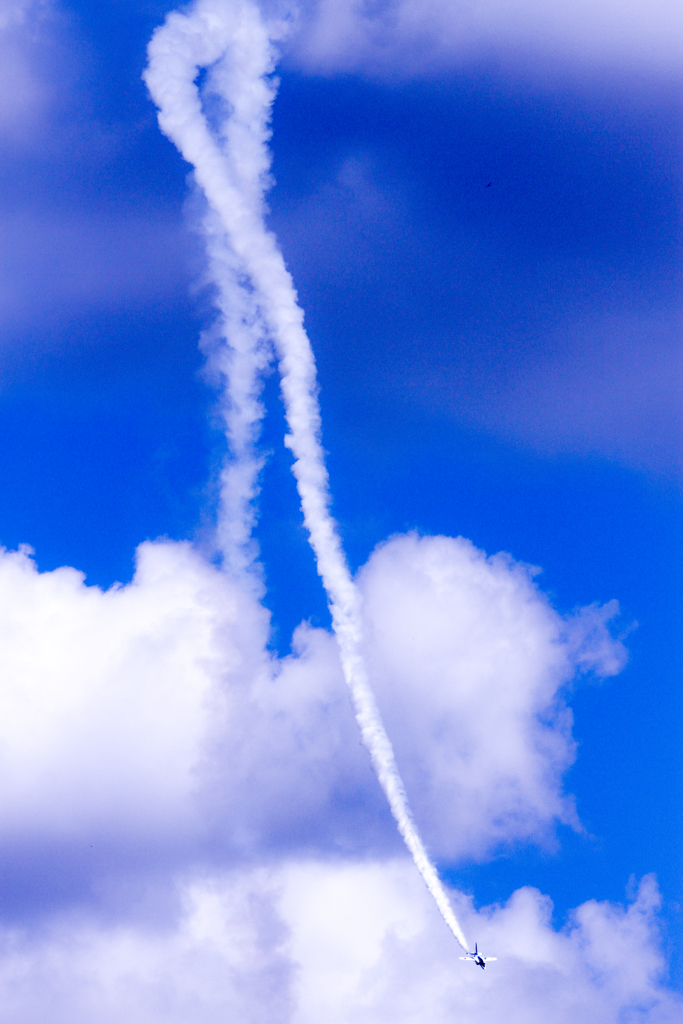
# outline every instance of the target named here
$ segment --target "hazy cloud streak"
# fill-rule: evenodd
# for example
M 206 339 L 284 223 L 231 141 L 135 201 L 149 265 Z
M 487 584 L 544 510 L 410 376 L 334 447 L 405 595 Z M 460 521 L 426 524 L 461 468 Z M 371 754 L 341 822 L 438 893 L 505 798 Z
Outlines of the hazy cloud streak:
M 683 45 L 683 23 L 678 5 L 669 0 L 617 2 L 613 0 L 559 0 L 551 4 L 530 0 L 479 0 L 469 4 L 458 0 L 384 0 L 380 3 L 358 3 L 353 0 L 303 0 L 299 32 L 292 43 L 292 58 L 308 71 L 327 73 L 359 71 L 370 77 L 395 79 L 428 76 L 481 59 L 506 54 L 523 64 L 532 54 L 543 66 L 556 68 L 639 67 L 660 76 L 678 76 Z

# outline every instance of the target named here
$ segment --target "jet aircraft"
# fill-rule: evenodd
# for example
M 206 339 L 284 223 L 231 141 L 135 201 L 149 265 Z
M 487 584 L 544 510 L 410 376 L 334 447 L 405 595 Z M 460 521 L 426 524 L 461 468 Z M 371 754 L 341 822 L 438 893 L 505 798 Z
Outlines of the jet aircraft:
M 470 960 L 474 962 L 484 970 L 486 966 L 486 962 L 498 960 L 496 957 L 484 957 L 478 953 L 478 946 L 475 942 L 475 951 L 459 958 L 462 960 Z

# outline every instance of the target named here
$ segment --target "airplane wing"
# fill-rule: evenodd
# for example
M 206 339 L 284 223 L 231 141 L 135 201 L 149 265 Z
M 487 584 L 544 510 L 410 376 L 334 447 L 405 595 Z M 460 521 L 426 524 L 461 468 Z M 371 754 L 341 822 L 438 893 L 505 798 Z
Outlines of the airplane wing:
M 486 962 L 498 960 L 497 959 L 496 957 L 484 957 L 485 958 L 483 958 Z
M 458 958 L 462 960 L 464 961 L 467 960 L 471 960 L 474 958 L 472 957 L 468 955 L 469 956 L 462 956 Z

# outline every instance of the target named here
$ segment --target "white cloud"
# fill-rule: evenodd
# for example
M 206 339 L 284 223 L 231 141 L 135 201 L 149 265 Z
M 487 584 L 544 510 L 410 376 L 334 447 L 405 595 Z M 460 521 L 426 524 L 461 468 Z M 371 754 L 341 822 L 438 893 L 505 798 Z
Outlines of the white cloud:
M 673 1021 L 680 1018 L 681 1002 L 660 986 L 663 966 L 654 916 L 660 901 L 654 879 L 645 879 L 635 901 L 627 909 L 592 901 L 578 908 L 563 931 L 555 932 L 550 921 L 552 902 L 535 889 L 525 888 L 514 893 L 507 904 L 475 911 L 464 897 L 453 893 L 466 933 L 477 940 L 485 953 L 499 957 L 485 972 L 457 960 L 457 950 L 407 863 L 335 866 L 308 865 L 291 868 L 281 905 L 291 932 L 292 955 L 302 970 L 297 979 L 299 1011 L 294 1018 L 298 1024 L 357 1022 L 361 1024 L 411 1024 L 427 1020 L 436 1024 L 456 1019 L 464 1024 L 493 1024 L 503 1020 L 515 1023 L 574 1024 L 577 1020 L 616 1024 L 641 1010 L 643 1021 Z
M 27 843 L 44 849 L 91 845 L 113 851 L 128 846 L 153 859 L 183 856 L 188 849 L 221 857 L 304 849 L 350 851 L 396 847 L 397 838 L 354 722 L 334 642 L 326 631 L 300 627 L 292 656 L 278 661 L 268 652 L 269 616 L 252 596 L 206 561 L 188 543 L 143 543 L 133 583 L 102 593 L 69 567 L 40 574 L 25 550 L 0 557 L 0 844 L 21 859 Z M 398 537 L 376 551 L 361 576 L 368 625 L 367 656 L 417 816 L 436 852 L 445 858 L 485 854 L 500 843 L 521 838 L 544 841 L 556 820 L 572 820 L 571 804 L 561 795 L 561 775 L 573 758 L 570 715 L 560 694 L 576 667 L 602 658 L 609 672 L 620 666 L 623 650 L 609 638 L 600 609 L 583 610 L 579 633 L 552 610 L 525 570 L 502 556 L 488 560 L 464 540 Z
M 225 628 L 239 619 L 240 629 L 258 631 L 263 614 L 241 603 L 233 586 L 195 556 L 187 544 L 142 544 L 132 585 L 104 592 L 84 585 L 82 575 L 69 567 L 40 575 L 25 551 L 4 554 L 0 563 L 0 644 L 3 668 L 0 735 L 0 801 L 3 840 L 84 838 L 92 830 L 115 834 L 119 840 L 177 834 L 187 831 L 193 768 L 207 730 L 207 705 L 216 671 L 240 660 L 239 640 Z
M 292 968 L 282 954 L 283 925 L 274 911 L 267 873 L 256 871 L 223 879 L 195 880 L 180 888 L 176 919 L 160 925 L 132 919 L 112 923 L 77 914 L 52 919 L 37 930 L 4 929 L 0 942 L 0 987 L 5 1018 L 32 1024 L 48 1019 L 56 1024 L 79 1024 L 95 1020 L 104 1024 L 119 1024 L 124 1019 L 132 1024 L 222 1024 L 227 1019 L 253 1024 L 289 1021 L 288 978 Z
M 86 1021 L 203 1024 L 229 1020 L 299 1024 L 445 1024 L 455 1019 L 465 1024 L 575 1024 L 576 1020 L 614 1024 L 628 1020 L 659 1024 L 681 1020 L 681 999 L 662 985 L 663 970 L 656 916 L 659 899 L 655 880 L 646 877 L 634 901 L 626 907 L 591 901 L 579 907 L 561 932 L 550 924 L 551 902 L 534 888 L 519 889 L 506 904 L 475 911 L 466 898 L 454 892 L 468 931 L 488 954 L 499 957 L 485 972 L 456 958 L 459 952 L 410 862 L 405 860 L 335 863 L 293 860 L 271 870 L 253 869 L 188 880 L 181 886 L 177 916 L 155 927 L 133 920 L 114 922 L 74 915 L 54 918 L 39 930 L 3 929 L 0 993 L 6 1018 L 31 1023 L 46 1020 L 79 1024 Z
M 673 1021 L 681 1007 L 660 983 L 662 967 L 656 931 L 657 892 L 649 881 L 629 910 L 591 902 L 581 907 L 563 933 L 552 930 L 548 898 L 526 888 L 504 905 L 476 911 L 464 895 L 452 893 L 467 934 L 500 960 L 485 974 L 457 960 L 458 950 L 408 857 L 386 858 L 400 846 L 364 749 L 360 748 L 332 637 L 325 631 L 300 626 L 292 656 L 278 660 L 268 650 L 268 615 L 259 603 L 188 544 L 163 541 L 141 545 L 132 584 L 101 592 L 70 567 L 39 574 L 27 550 L 0 555 L 0 829 L 5 893 L 0 928 L 0 998 L 7 1020 L 163 1024 L 222 1021 L 357 1024 L 464 1021 L 617 1021 L 639 1005 L 647 1022 Z M 615 672 L 624 654 L 605 631 L 606 611 L 589 607 L 567 622 L 553 611 L 526 569 L 501 555 L 488 560 L 465 540 L 403 536 L 380 547 L 359 576 L 368 627 L 366 649 L 418 815 L 441 856 L 480 854 L 506 838 L 538 838 L 569 810 L 561 794 L 561 772 L 573 755 L 568 714 L 558 695 L 577 665 Z M 60 892 L 37 904 L 35 893 L 51 886 Z
M 603 610 L 594 605 L 566 623 L 551 607 L 533 583 L 530 571 L 501 555 L 488 559 L 468 541 L 443 537 L 419 538 L 415 535 L 395 538 L 377 550 L 361 575 L 368 632 L 368 663 L 378 699 L 416 814 L 429 846 L 443 858 L 483 855 L 498 843 L 523 838 L 543 841 L 555 820 L 574 821 L 573 804 L 562 795 L 561 776 L 574 758 L 571 713 L 563 700 L 563 686 L 574 676 L 577 667 L 611 675 L 623 666 L 624 648 L 611 639 L 604 622 L 617 612 L 616 603 Z
M 185 544 L 162 542 L 141 544 L 133 583 L 104 592 L 84 585 L 82 575 L 69 567 L 39 574 L 27 551 L 4 553 L 0 559 L 0 661 L 4 667 L 0 692 L 0 844 L 22 861 L 26 847 L 90 846 L 111 851 L 129 847 L 137 857 L 156 860 L 181 856 L 180 851 L 218 843 L 227 854 L 273 845 L 334 845 L 334 834 L 349 824 L 343 808 L 348 803 L 356 820 L 376 816 L 383 803 L 357 735 L 332 639 L 324 631 L 300 630 L 296 654 L 278 664 L 267 651 L 269 620 L 256 600 Z
M 469 3 L 453 0 L 319 0 L 304 5 L 299 35 L 293 42 L 293 54 L 301 66 L 312 72 L 361 71 L 371 76 L 398 78 L 431 74 L 475 60 L 508 53 L 522 60 L 532 54 L 544 60 L 586 68 L 597 65 L 627 66 L 638 65 L 658 73 L 679 74 L 683 45 L 683 18 L 676 0 L 633 0 L 625 4 L 610 0 L 561 0 L 551 3 L 528 0 L 479 0 Z

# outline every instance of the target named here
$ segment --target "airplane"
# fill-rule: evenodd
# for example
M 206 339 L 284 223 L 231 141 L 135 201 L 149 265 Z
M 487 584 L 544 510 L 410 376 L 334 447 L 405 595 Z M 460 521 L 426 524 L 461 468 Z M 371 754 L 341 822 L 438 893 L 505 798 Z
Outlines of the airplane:
M 470 960 L 474 962 L 484 970 L 486 966 L 486 962 L 498 960 L 496 957 L 484 957 L 478 954 L 478 947 L 476 942 L 475 944 L 475 949 L 474 953 L 469 953 L 465 956 L 458 958 L 462 960 Z

